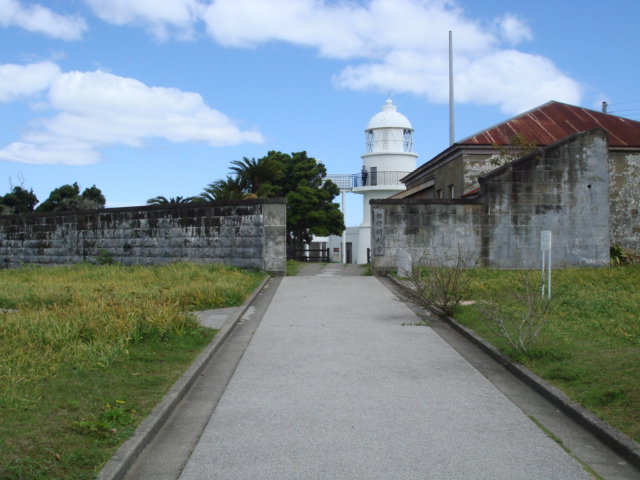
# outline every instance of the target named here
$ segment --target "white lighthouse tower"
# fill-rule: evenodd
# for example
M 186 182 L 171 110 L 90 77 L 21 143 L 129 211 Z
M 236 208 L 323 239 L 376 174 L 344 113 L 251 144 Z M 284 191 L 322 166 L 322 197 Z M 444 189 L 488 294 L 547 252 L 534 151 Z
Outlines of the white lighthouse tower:
M 366 127 L 366 153 L 362 155 L 363 166 L 361 174 L 355 176 L 354 186 L 351 192 L 363 195 L 363 220 L 359 228 L 359 234 L 356 261 L 359 265 L 367 263 L 367 250 L 371 248 L 371 217 L 370 200 L 387 198 L 405 190 L 405 185 L 399 180 L 416 169 L 417 154 L 413 152 L 413 129 L 408 119 L 403 115 L 397 112 L 397 108 L 389 98 L 380 112 L 373 116 Z

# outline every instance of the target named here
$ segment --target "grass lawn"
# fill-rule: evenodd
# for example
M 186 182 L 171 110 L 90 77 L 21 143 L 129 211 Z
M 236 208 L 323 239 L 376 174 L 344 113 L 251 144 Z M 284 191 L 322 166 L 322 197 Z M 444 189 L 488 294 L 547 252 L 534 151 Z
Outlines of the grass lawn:
M 286 276 L 295 276 L 298 274 L 301 267 L 301 262 L 294 260 L 287 260 L 286 269 Z
M 472 329 L 516 360 L 523 364 L 609 423 L 640 443 L 640 265 L 623 267 L 596 269 L 558 269 L 553 271 L 552 300 L 552 312 L 548 323 L 535 344 L 523 355 L 509 348 L 505 341 L 490 331 L 480 317 L 477 305 L 457 306 L 454 315 L 456 320 Z M 516 272 L 484 269 L 473 270 L 469 299 L 508 302 L 510 288 L 516 281 Z
M 265 274 L 238 270 L 224 266 L 177 263 L 158 267 L 135 267 L 79 265 L 70 267 L 24 268 L 0 271 L 0 309 L 6 309 L 0 317 L 0 479 L 91 479 L 155 406 L 217 332 L 200 327 L 190 311 L 239 305 L 259 284 Z

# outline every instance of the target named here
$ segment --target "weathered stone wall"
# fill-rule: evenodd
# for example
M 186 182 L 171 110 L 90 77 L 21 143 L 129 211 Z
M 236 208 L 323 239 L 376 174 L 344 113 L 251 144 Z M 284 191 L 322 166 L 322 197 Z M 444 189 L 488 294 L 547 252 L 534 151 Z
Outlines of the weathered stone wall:
M 610 211 L 611 245 L 620 244 L 623 248 L 640 254 L 640 151 L 616 151 L 609 154 L 610 179 Z
M 388 199 L 371 201 L 372 217 L 372 268 L 375 274 L 382 274 L 386 271 L 396 269 L 396 256 L 399 249 L 409 253 L 414 261 L 437 262 L 458 253 L 458 246 L 462 252 L 469 252 L 475 259 L 481 255 L 482 239 L 482 222 L 485 206 L 481 200 L 403 199 Z
M 397 251 L 400 247 L 412 254 L 414 260 L 425 255 L 436 261 L 456 255 L 459 251 L 468 252 L 477 258 L 482 265 L 498 268 L 517 268 L 538 265 L 541 261 L 540 232 L 546 230 L 552 231 L 552 261 L 555 266 L 601 266 L 609 263 L 609 184 L 606 131 L 596 130 L 575 135 L 495 170 L 480 180 L 481 190 L 479 199 L 430 200 L 412 199 L 372 201 L 372 268 L 377 274 L 395 268 Z
M 473 154 L 467 154 L 463 155 L 461 166 L 463 191 L 460 193 L 464 194 L 479 188 L 478 178 L 489 173 L 497 167 L 490 161 L 498 156 L 494 155 L 482 154 L 475 153 Z
M 604 266 L 609 264 L 609 184 L 607 134 L 604 130 L 594 130 L 575 135 L 530 154 L 519 160 L 506 165 L 480 178 L 481 194 L 485 199 L 487 207 L 483 240 L 483 256 L 489 259 L 492 266 L 503 268 L 536 265 L 540 262 L 540 232 L 547 230 L 552 232 L 552 259 L 555 266 Z
M 255 199 L 239 201 L 225 201 L 195 205 L 151 206 L 72 212 L 45 213 L 16 216 L 0 216 L 0 258 L 4 267 L 13 267 L 22 263 L 43 265 L 77 263 L 85 260 L 92 261 L 104 250 L 121 264 L 156 264 L 182 260 L 225 263 L 240 267 L 261 269 L 282 276 L 286 270 L 286 199 Z

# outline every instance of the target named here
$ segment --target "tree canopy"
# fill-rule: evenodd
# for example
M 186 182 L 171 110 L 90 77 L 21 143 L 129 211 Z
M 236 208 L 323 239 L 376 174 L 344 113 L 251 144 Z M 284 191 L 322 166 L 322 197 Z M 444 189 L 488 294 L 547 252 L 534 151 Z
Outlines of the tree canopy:
M 167 198 L 163 196 L 157 196 L 150 199 L 148 199 L 146 203 L 150 205 L 169 205 L 186 204 L 193 203 L 195 199 L 194 197 L 184 197 L 180 196 Z
M 266 156 L 259 159 L 244 157 L 242 161 L 232 160 L 230 169 L 235 175 L 211 183 L 199 197 L 208 200 L 230 200 L 246 198 L 268 198 L 283 197 L 287 199 L 287 242 L 299 250 L 305 242 L 310 242 L 312 236 L 327 236 L 331 234 L 341 235 L 345 228 L 343 215 L 338 204 L 333 202 L 340 192 L 338 187 L 332 182 L 325 179 L 327 173 L 324 165 L 308 155 L 305 151 L 288 154 L 271 150 Z
M 95 209 L 103 208 L 106 204 L 106 200 L 100 189 L 94 185 L 85 189 L 80 195 L 80 188 L 76 182 L 72 185 L 67 184 L 53 190 L 48 198 L 37 207 L 35 211 L 44 212 Z
M 229 168 L 233 172 L 237 174 L 237 179 L 242 186 L 242 190 L 261 198 L 277 196 L 278 192 L 275 183 L 283 178 L 284 174 L 283 167 L 276 159 L 267 156 L 256 160 L 255 158 L 249 159 L 244 156 L 242 161 L 235 160 L 231 162 L 233 166 Z
M 206 201 L 229 200 L 239 200 L 244 198 L 247 194 L 245 191 L 243 182 L 238 178 L 228 177 L 225 179 L 218 180 L 209 184 L 200 195 L 200 198 Z
M 327 174 L 326 167 L 314 158 L 308 156 L 305 151 L 295 152 L 290 155 L 274 151 L 270 151 L 266 156 L 282 166 L 284 176 L 273 184 L 279 187 L 279 195 L 287 199 L 287 241 L 299 251 L 305 243 L 309 243 L 313 236 L 341 235 L 345 228 L 343 214 L 339 208 L 339 204 L 332 201 L 340 194 L 339 187 L 329 180 L 324 180 Z
M 21 214 L 33 212 L 36 205 L 39 201 L 34 193 L 32 189 L 28 191 L 21 186 L 15 186 L 11 191 L 0 198 L 0 213 L 17 214 Z

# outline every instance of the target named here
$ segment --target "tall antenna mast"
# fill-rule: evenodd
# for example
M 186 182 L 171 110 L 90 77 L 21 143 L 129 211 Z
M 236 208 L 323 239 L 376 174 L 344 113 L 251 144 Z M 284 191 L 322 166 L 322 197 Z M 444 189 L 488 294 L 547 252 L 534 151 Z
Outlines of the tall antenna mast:
M 449 117 L 450 131 L 449 138 L 451 146 L 455 141 L 455 127 L 454 104 L 454 94 L 453 71 L 453 50 L 452 31 L 449 31 Z

